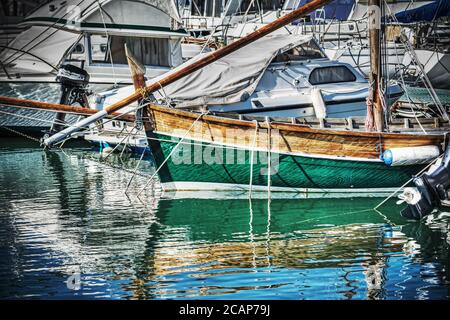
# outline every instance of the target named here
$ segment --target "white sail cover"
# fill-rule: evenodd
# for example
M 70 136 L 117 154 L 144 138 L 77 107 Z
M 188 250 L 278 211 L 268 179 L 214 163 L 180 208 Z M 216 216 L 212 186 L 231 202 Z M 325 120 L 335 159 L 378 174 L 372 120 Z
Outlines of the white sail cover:
M 79 41 L 81 35 L 74 33 L 53 28 L 38 26 L 33 26 L 20 34 L 9 44 L 7 48 L 0 52 L 0 61 L 7 70 L 13 69 L 15 73 L 48 73 L 57 70 L 60 63 L 69 49 Z
M 276 55 L 299 45 L 310 41 L 313 36 L 295 35 L 281 35 L 275 35 L 267 36 L 260 39 L 175 82 L 158 91 L 155 95 L 157 99 L 167 98 L 168 100 L 177 101 L 177 107 L 183 107 L 207 105 L 235 103 L 246 99 L 253 93 L 266 69 Z M 173 70 L 154 80 L 149 82 L 152 83 L 175 72 L 180 69 L 199 60 L 204 55 L 200 55 L 192 59 Z
M 179 14 L 179 12 L 176 4 L 174 0 L 144 0 L 144 2 L 154 6 L 158 8 L 162 11 L 165 12 L 174 19 L 180 23 L 182 23 L 182 20 Z
M 132 8 L 137 4 L 141 14 L 148 14 L 149 7 L 155 7 L 180 23 L 183 23 L 174 0 L 67 0 L 63 1 L 55 0 L 43 5 L 24 19 L 24 24 L 33 24 L 37 23 L 42 24 L 47 23 L 52 25 L 56 23 L 60 27 L 65 27 L 69 29 L 78 30 L 76 23 L 90 22 L 101 23 L 116 23 L 116 20 L 123 24 L 135 24 L 136 13 L 123 11 L 120 15 L 109 16 L 111 8 Z M 149 15 L 147 25 L 153 25 L 151 16 Z M 104 12 L 102 18 L 100 7 Z

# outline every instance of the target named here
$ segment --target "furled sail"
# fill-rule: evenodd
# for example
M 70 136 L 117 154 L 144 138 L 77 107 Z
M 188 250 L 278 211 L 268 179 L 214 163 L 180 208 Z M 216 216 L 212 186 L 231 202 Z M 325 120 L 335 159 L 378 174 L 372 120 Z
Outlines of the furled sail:
M 277 55 L 292 48 L 311 41 L 312 36 L 285 34 L 278 34 L 264 37 L 218 60 L 167 86 L 155 93 L 155 98 L 175 102 L 180 108 L 193 106 L 236 103 L 248 98 L 254 91 L 268 66 Z M 194 63 L 204 56 L 202 53 L 160 77 L 148 81 L 147 85 L 176 72 L 187 65 Z M 117 94 L 109 98 L 106 104 L 111 104 L 125 96 L 129 95 L 134 91 L 134 87 L 126 87 L 118 90 Z
M 162 98 L 165 96 L 172 100 L 181 101 L 181 103 L 177 103 L 177 107 L 186 107 L 196 105 L 229 104 L 238 102 L 247 99 L 255 90 L 264 72 L 275 56 L 281 52 L 310 41 L 313 36 L 295 35 L 274 35 L 267 36 L 252 43 L 243 48 L 232 53 L 178 81 L 164 88 L 160 93 Z M 199 59 L 198 57 L 187 63 L 192 63 Z

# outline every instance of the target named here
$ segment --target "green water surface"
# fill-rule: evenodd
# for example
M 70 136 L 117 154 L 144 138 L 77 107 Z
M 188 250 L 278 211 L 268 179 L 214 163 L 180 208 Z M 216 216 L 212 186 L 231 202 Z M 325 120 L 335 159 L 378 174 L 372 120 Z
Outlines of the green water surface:
M 267 200 L 263 198 L 249 201 L 245 196 L 235 198 L 218 194 L 191 194 L 174 196 L 160 193 L 156 182 L 151 184 L 138 198 L 137 195 L 154 169 L 149 158 L 139 164 L 138 175 L 134 178 L 126 195 L 125 190 L 139 159 L 114 155 L 104 160 L 88 145 L 77 144 L 45 153 L 35 142 L 19 139 L 5 138 L 0 140 L 0 298 L 5 299 L 329 299 L 449 299 L 450 252 L 449 215 L 441 211 L 421 222 L 407 221 L 399 216 L 400 207 L 391 200 L 378 211 L 372 210 L 383 198 L 310 199 L 302 197 Z M 68 287 L 66 281 L 73 274 L 80 275 L 79 288 Z

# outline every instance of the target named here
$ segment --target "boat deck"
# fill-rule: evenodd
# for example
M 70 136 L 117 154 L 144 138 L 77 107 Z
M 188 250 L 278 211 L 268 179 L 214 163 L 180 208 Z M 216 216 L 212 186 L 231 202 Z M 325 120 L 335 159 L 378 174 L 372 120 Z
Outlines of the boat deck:
M 366 131 L 365 126 L 366 117 L 327 118 L 323 119 L 313 118 L 270 117 L 252 116 L 238 115 L 240 114 L 221 113 L 216 112 L 210 114 L 223 117 L 242 120 L 264 122 L 269 121 L 273 123 L 287 123 L 304 125 L 314 128 L 341 130 L 362 131 Z M 450 131 L 450 122 L 438 117 L 434 118 L 417 118 L 400 118 L 392 119 L 389 124 L 389 132 L 398 133 L 412 133 L 423 132 L 422 127 L 428 133 L 433 133 L 438 134 L 445 133 Z

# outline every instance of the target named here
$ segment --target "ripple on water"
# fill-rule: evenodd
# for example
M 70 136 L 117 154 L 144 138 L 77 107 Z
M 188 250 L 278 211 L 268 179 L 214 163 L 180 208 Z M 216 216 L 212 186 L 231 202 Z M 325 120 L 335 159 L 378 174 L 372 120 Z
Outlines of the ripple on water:
M 443 299 L 448 299 L 449 269 L 448 215 L 441 213 L 423 222 L 408 222 L 399 217 L 399 209 L 392 200 L 383 209 L 383 213 L 396 225 L 389 225 L 383 217 L 371 210 L 381 199 L 272 199 L 269 216 L 267 200 L 229 199 L 161 199 L 157 183 L 138 200 L 137 195 L 154 169 L 149 161 L 144 162 L 127 195 L 123 193 L 132 174 L 100 162 L 96 153 L 85 146 L 43 153 L 37 146 L 11 140 L 0 143 L 0 241 L 0 298 L 131 299 Z M 69 276 L 80 273 L 81 287 L 76 291 L 68 288 L 66 282 Z M 128 169 L 133 169 L 138 160 L 132 158 L 124 161 Z M 120 162 L 114 155 L 110 160 L 115 166 Z

